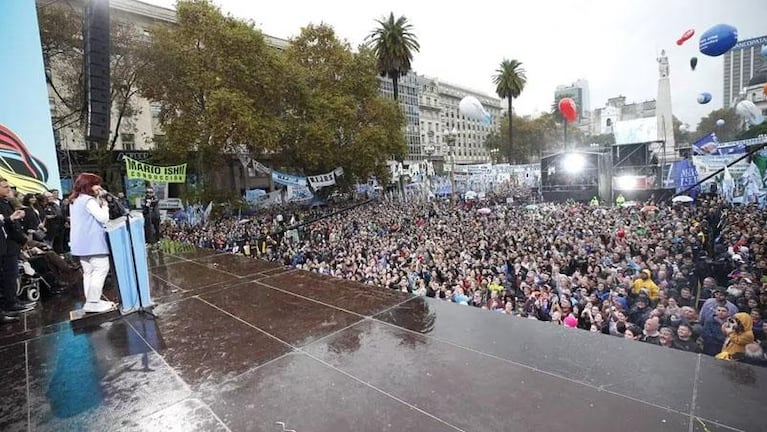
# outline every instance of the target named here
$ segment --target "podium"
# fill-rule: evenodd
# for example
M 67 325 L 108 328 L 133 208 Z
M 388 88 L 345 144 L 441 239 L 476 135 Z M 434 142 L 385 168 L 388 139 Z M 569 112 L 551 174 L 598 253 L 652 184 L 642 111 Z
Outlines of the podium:
M 150 294 L 149 275 L 145 242 L 144 221 L 143 214 L 139 211 L 132 211 L 129 217 L 122 217 L 109 221 L 106 226 L 112 260 L 119 290 L 121 303 L 121 313 L 126 314 L 134 312 L 142 307 L 146 308 L 152 306 Z M 130 221 L 130 235 L 129 235 L 126 221 Z

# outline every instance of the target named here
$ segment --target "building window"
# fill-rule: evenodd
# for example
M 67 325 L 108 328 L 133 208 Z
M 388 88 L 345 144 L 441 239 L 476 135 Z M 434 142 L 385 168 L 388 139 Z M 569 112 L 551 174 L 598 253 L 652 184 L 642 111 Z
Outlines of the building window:
M 124 150 L 131 151 L 135 150 L 135 134 L 129 133 L 124 133 L 120 134 L 120 139 Z

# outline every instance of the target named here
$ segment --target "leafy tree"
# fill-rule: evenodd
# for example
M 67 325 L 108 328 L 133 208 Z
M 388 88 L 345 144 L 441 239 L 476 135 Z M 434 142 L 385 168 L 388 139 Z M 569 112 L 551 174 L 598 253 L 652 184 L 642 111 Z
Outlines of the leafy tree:
M 684 127 L 682 127 L 682 122 L 675 116 L 673 116 L 673 125 L 674 139 L 678 146 L 681 143 L 691 143 L 691 132 Z
M 160 157 L 177 161 L 194 151 L 197 157 L 197 169 L 205 189 L 210 174 L 225 160 L 225 154 L 246 150 L 256 154 L 277 150 L 282 130 L 283 118 L 290 115 L 288 102 L 296 90 L 295 81 L 291 75 L 292 70 L 276 50 L 268 46 L 262 34 L 252 24 L 222 14 L 220 10 L 206 0 L 180 1 L 177 5 L 177 23 L 173 26 L 157 25 L 152 30 L 152 43 L 144 52 L 149 64 L 147 72 L 141 76 L 140 85 L 143 94 L 160 104 L 160 120 L 166 136 L 156 144 Z
M 512 152 L 512 160 L 516 163 L 534 163 L 547 154 L 554 151 L 559 151 L 561 146 L 561 139 L 558 135 L 558 128 L 555 123 L 552 115 L 547 114 L 534 119 L 514 116 L 513 120 L 516 125 L 515 145 Z M 484 145 L 490 151 L 499 155 L 496 159 L 497 163 L 503 160 L 508 161 L 508 153 L 500 151 L 508 140 L 508 118 L 504 117 L 501 121 L 499 131 L 489 134 L 485 140 Z
M 46 79 L 53 94 L 54 104 L 52 119 L 54 130 L 72 127 L 84 135 L 85 123 L 84 77 L 83 72 L 84 52 L 82 44 L 83 19 L 81 6 L 65 1 L 61 3 L 39 4 L 38 16 L 44 62 L 46 66 Z M 141 56 L 147 43 L 133 24 L 111 19 L 110 92 L 110 106 L 114 127 L 107 142 L 98 144 L 97 149 L 90 154 L 108 185 L 115 189 L 120 189 L 119 167 L 113 166 L 111 156 L 121 132 L 133 130 L 135 117 L 139 112 L 138 80 L 146 65 L 146 59 Z
M 408 73 L 411 69 L 411 63 L 414 53 L 420 51 L 420 46 L 412 30 L 413 28 L 405 16 L 401 16 L 395 20 L 393 12 L 389 16 L 376 21 L 379 26 L 370 33 L 366 39 L 368 44 L 377 60 L 377 68 L 379 73 L 392 79 L 394 99 L 398 101 L 398 78 Z
M 719 142 L 726 142 L 734 140 L 741 133 L 743 121 L 736 113 L 734 109 L 722 108 L 713 111 L 701 119 L 697 127 L 695 136 L 691 137 L 693 141 L 711 133 L 716 133 Z M 717 126 L 716 122 L 720 119 L 725 120 L 724 126 Z
M 761 135 L 767 135 L 767 122 L 763 122 L 762 124 L 756 126 L 752 126 L 745 131 L 738 135 L 736 139 L 746 139 L 753 138 L 757 137 Z
M 513 144 L 512 124 L 513 108 L 512 103 L 513 99 L 519 96 L 523 90 L 526 83 L 526 75 L 525 71 L 522 67 L 522 63 L 514 59 L 510 60 L 504 59 L 493 77 L 493 81 L 496 86 L 496 92 L 501 99 L 506 98 L 508 102 L 508 145 L 507 152 L 509 160 L 513 160 L 512 154 Z
M 372 174 L 383 180 L 388 172 L 385 162 L 392 155 L 401 156 L 407 151 L 402 130 L 405 123 L 404 115 L 394 102 L 379 95 L 376 74 L 376 60 L 371 50 L 363 46 L 356 55 L 347 44 L 338 40 L 332 28 L 325 25 L 308 25 L 286 50 L 287 61 L 295 67 L 300 87 L 288 110 L 291 114 L 286 120 L 278 159 L 281 164 L 298 168 L 308 175 L 328 172 L 341 165 L 345 171 L 342 181 L 351 182 L 354 178 L 366 179 Z

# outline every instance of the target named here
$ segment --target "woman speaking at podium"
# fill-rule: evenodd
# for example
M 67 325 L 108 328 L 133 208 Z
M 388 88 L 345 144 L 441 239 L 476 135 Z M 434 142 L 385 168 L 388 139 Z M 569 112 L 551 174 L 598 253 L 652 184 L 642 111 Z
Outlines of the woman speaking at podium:
M 113 303 L 101 299 L 105 279 L 110 270 L 109 257 L 109 249 L 104 225 L 109 221 L 109 208 L 104 197 L 106 193 L 101 186 L 102 180 L 99 176 L 89 173 L 82 173 L 77 178 L 73 186 L 73 192 L 70 198 L 70 243 L 72 255 L 79 258 L 83 269 L 83 285 L 86 301 L 82 311 L 89 312 L 106 312 L 115 307 Z

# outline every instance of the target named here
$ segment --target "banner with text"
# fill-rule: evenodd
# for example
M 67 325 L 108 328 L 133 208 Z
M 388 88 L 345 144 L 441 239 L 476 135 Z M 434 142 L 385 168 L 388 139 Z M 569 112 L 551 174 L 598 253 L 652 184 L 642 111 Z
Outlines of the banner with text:
M 165 167 L 152 165 L 145 163 L 126 157 L 125 160 L 126 166 L 127 178 L 132 179 L 140 179 L 152 182 L 163 183 L 186 183 L 186 170 L 187 164 Z
M 334 185 L 336 182 L 334 173 L 330 171 L 330 173 L 313 176 L 308 176 L 307 179 L 312 189 L 317 190 L 321 189 L 321 188 Z
M 272 181 L 275 183 L 287 186 L 305 187 L 307 183 L 306 177 L 301 176 L 297 176 L 284 173 L 274 170 L 272 170 Z

